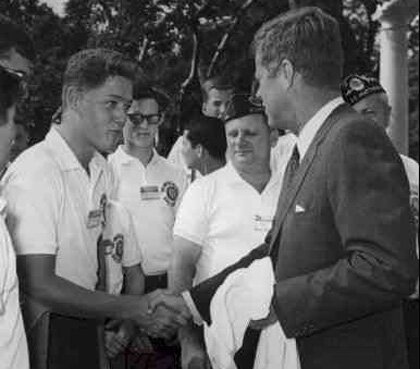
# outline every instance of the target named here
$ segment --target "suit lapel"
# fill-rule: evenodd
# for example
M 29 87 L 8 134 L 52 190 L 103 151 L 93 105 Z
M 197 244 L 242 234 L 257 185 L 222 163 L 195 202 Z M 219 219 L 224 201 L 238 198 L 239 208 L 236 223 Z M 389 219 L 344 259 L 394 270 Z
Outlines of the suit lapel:
M 321 127 L 310 146 L 298 170 L 294 179 L 287 192 L 281 194 L 278 205 L 271 238 L 271 250 L 275 246 L 286 216 L 295 200 L 307 174 L 313 163 L 318 151 L 320 145 L 327 135 L 330 130 L 340 117 L 344 110 L 343 108 L 348 109 L 348 105 L 342 105 L 335 110 Z

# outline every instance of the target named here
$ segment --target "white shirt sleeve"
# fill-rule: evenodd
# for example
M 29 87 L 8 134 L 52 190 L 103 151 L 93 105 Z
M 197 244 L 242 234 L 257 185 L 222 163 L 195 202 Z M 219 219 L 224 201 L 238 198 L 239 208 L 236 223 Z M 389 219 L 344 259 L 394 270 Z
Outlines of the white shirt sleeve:
M 109 205 L 114 213 L 111 216 L 109 220 L 111 224 L 109 224 L 112 233 L 111 237 L 114 237 L 118 234 L 122 234 L 124 238 L 124 249 L 122 262 L 122 266 L 126 268 L 132 267 L 141 264 L 143 260 L 143 258 L 140 247 L 138 244 L 131 215 L 121 203 L 114 201 L 110 201 Z
M 137 241 L 137 236 L 136 238 L 134 227 L 130 214 L 129 215 L 127 211 L 127 225 L 125 237 L 126 239 L 126 247 L 124 252 L 123 261 L 123 267 L 128 268 L 141 264 L 143 262 L 143 258 L 140 246 Z
M 58 225 L 63 189 L 58 178 L 51 173 L 35 173 L 32 171 L 29 173 L 14 173 L 8 177 L 5 185 L 4 192 L 8 205 L 8 211 L 7 222 L 9 229 L 17 255 L 30 255 L 39 254 L 56 255 L 58 250 Z
M 176 219 L 174 229 L 174 235 L 183 238 L 201 246 L 205 246 L 208 233 L 209 213 L 208 205 L 209 203 L 210 191 L 203 180 L 198 180 L 189 187 L 184 196 L 180 205 Z

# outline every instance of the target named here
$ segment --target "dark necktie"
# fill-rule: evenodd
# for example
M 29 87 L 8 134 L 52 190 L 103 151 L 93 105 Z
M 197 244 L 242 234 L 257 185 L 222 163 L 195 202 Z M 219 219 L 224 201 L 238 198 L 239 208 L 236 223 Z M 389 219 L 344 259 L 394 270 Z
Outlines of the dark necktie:
M 279 215 L 281 212 L 280 206 L 284 206 L 286 198 L 292 185 L 300 164 L 300 156 L 297 144 L 295 146 L 291 158 L 290 158 L 285 171 L 282 188 L 277 207 L 276 215 L 274 220 L 273 227 L 275 229 L 279 220 Z M 278 242 L 274 242 L 275 246 L 270 252 L 270 255 L 275 265 L 277 261 L 278 246 Z M 272 233 L 270 232 L 265 242 L 271 243 L 276 240 L 272 240 Z
M 282 191 L 281 192 L 282 196 L 287 192 L 292 184 L 297 171 L 298 171 L 300 163 L 300 156 L 299 152 L 298 147 L 299 146 L 295 145 L 291 158 L 290 158 L 287 166 L 286 169 L 283 181 Z

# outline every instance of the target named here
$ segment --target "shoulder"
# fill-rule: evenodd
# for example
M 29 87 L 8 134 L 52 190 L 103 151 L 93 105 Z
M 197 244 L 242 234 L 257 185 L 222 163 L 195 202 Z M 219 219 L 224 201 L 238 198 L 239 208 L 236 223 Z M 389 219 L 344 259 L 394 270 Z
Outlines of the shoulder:
M 11 164 L 4 178 L 5 185 L 11 182 L 20 181 L 30 184 L 42 183 L 56 181 L 61 178 L 61 173 L 59 165 L 58 165 L 45 142 L 42 142 L 30 148 L 20 155 L 15 162 Z
M 157 154 L 156 153 L 157 156 L 156 161 L 157 159 L 157 164 L 162 171 L 164 172 L 168 179 L 177 182 L 177 184 L 181 184 L 178 182 L 184 182 L 186 179 L 186 174 L 184 170 L 178 167 L 173 164 L 167 159 Z

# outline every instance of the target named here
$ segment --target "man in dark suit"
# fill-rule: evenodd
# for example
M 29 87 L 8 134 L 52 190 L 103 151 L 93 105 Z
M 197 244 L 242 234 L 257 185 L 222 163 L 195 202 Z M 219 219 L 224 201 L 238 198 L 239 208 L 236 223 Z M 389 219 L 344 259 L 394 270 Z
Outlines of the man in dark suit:
M 301 8 L 284 14 L 263 26 L 255 38 L 256 63 L 259 94 L 263 101 L 273 127 L 292 130 L 299 138 L 289 163 L 274 225 L 267 241 L 275 265 L 276 281 L 272 312 L 267 319 L 252 326 L 262 328 L 279 321 L 287 337 L 296 338 L 302 369 L 407 369 L 407 363 L 401 307 L 402 300 L 414 291 L 418 269 L 415 250 L 415 228 L 410 209 L 408 183 L 401 160 L 382 128 L 358 114 L 342 101 L 339 88 L 343 62 L 343 54 L 337 21 L 317 8 Z M 192 290 L 186 300 L 192 299 L 202 318 L 209 321 L 209 306 L 214 292 L 235 266 Z M 160 302 L 179 306 L 183 300 L 162 294 Z

